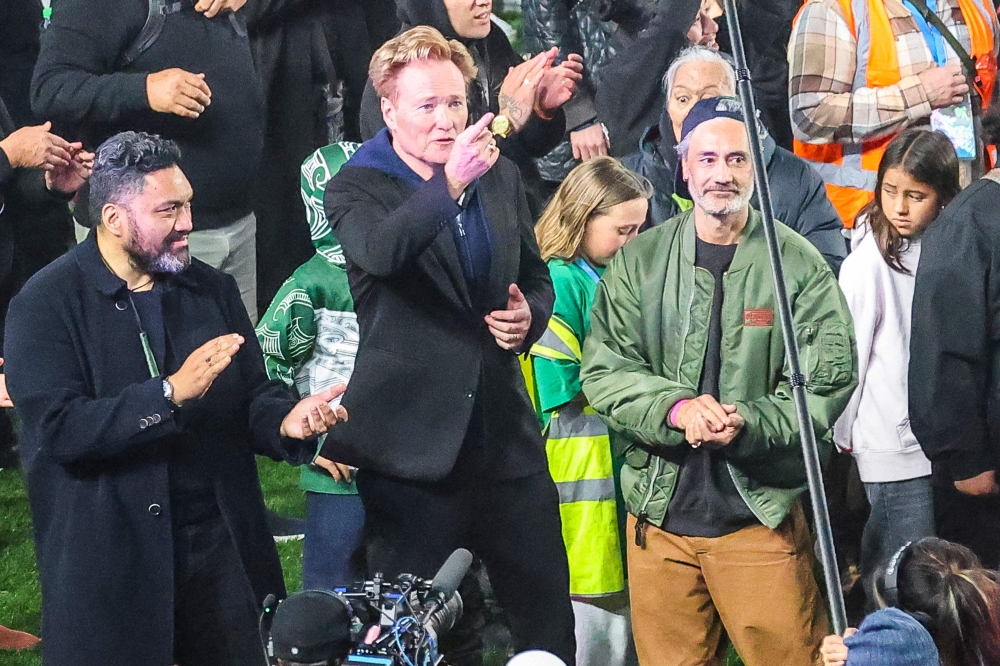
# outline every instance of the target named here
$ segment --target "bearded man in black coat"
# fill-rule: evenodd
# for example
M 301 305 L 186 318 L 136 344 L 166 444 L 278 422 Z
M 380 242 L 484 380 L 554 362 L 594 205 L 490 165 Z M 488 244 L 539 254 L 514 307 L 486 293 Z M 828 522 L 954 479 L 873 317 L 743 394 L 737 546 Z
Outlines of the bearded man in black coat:
M 5 345 L 7 387 L 22 423 L 21 456 L 33 521 L 42 592 L 43 659 L 58 666 L 248 666 L 265 662 L 257 631 L 257 613 L 266 594 L 285 594 L 277 552 L 267 529 L 254 452 L 299 463 L 310 461 L 316 445 L 308 441 L 344 416 L 326 404 L 343 390 L 342 385 L 296 403 L 281 383 L 268 381 L 260 350 L 234 278 L 189 257 L 192 188 L 180 168 L 177 144 L 148 134 L 127 132 L 109 138 L 97 151 L 91 181 L 90 214 L 100 222 L 85 241 L 34 276 L 10 304 Z

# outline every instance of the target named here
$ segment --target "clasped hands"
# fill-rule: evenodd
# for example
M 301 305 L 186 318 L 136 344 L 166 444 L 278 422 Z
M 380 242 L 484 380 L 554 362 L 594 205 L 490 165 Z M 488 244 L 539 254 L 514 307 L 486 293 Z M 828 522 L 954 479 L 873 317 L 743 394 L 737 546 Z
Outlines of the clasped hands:
M 223 370 L 230 365 L 233 357 L 240 349 L 245 340 L 240 334 L 227 334 L 209 341 L 190 354 L 177 372 L 167 378 L 173 389 L 172 401 L 178 406 L 203 397 Z M 332 408 L 329 403 L 344 393 L 346 386 L 342 384 L 330 388 L 318 394 L 301 399 L 284 418 L 280 427 L 280 436 L 303 440 L 327 432 L 332 425 L 348 419 L 347 410 L 341 405 Z
M 689 400 L 678 409 L 672 425 L 685 431 L 685 439 L 694 449 L 704 445 L 707 449 L 716 449 L 724 447 L 731 443 L 745 425 L 745 421 L 741 415 L 737 413 L 737 406 L 730 404 L 720 404 L 713 396 L 706 394 Z

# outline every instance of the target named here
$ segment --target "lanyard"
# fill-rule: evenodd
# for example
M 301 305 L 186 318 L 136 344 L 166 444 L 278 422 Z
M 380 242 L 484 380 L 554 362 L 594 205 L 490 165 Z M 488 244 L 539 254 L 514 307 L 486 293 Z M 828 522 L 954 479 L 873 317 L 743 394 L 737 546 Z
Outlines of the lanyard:
M 600 277 L 592 267 L 581 257 L 576 260 L 574 264 L 580 268 L 596 283 L 600 281 Z
M 148 335 L 144 329 L 138 311 L 130 293 L 129 298 L 129 302 L 135 317 L 140 333 L 140 340 L 149 372 L 151 378 L 158 378 L 161 374 L 154 354 L 151 345 Z
M 903 0 L 904 4 L 910 12 L 925 38 L 927 44 L 935 63 L 939 66 L 943 66 L 947 64 L 947 54 L 943 37 L 936 27 L 928 23 L 914 5 L 908 0 Z M 937 13 L 937 0 L 927 0 L 926 5 L 931 12 Z

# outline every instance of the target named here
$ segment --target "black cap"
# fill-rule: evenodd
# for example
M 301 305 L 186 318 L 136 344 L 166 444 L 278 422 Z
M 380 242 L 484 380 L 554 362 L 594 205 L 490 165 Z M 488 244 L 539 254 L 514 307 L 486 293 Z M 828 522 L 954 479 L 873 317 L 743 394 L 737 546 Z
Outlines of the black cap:
M 715 97 L 700 100 L 692 107 L 682 124 L 680 141 L 683 141 L 696 127 L 705 122 L 718 118 L 730 118 L 744 123 L 744 115 L 742 105 L 736 97 Z
M 320 590 L 308 590 L 290 596 L 278 606 L 273 621 L 271 635 L 275 658 L 302 663 L 314 663 L 332 659 L 344 659 L 350 650 L 351 618 L 347 601 L 334 593 Z

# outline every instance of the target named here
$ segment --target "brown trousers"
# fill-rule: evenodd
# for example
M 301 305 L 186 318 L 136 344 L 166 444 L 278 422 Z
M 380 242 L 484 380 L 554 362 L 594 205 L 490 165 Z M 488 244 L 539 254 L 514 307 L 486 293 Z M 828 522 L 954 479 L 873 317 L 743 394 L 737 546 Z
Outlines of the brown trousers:
M 818 663 L 817 648 L 829 630 L 826 609 L 813 574 L 814 558 L 809 530 L 799 502 L 775 531 L 759 524 L 720 538 L 682 537 L 647 525 L 645 550 L 628 539 L 628 570 L 634 639 L 641 666 L 723 666 L 728 645 L 722 639 L 724 630 L 747 666 L 807 666 Z M 636 518 L 629 514 L 627 535 L 634 534 Z

